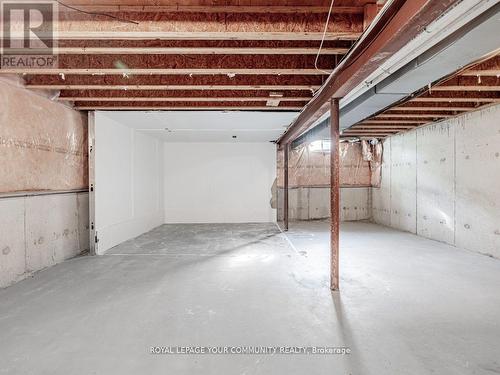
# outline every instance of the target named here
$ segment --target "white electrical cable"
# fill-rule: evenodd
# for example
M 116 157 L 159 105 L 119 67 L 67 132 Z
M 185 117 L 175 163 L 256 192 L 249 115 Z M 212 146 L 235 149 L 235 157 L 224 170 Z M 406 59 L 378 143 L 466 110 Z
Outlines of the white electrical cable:
M 322 49 L 328 26 L 333 7 L 335 0 L 332 0 L 330 6 L 322 37 L 319 49 L 315 59 L 315 69 L 328 75 L 332 72 L 328 72 L 318 68 L 317 64 Z

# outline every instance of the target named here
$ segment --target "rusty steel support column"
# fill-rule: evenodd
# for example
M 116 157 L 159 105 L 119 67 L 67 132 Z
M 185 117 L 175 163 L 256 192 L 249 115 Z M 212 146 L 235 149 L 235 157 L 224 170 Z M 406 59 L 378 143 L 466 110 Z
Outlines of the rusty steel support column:
M 288 232 L 289 224 L 289 205 L 288 184 L 289 178 L 288 180 L 289 174 L 288 162 L 289 156 L 289 144 L 285 144 L 284 147 L 284 207 L 284 230 Z
M 339 171 L 340 167 L 339 156 L 340 139 L 339 135 L 339 100 L 336 98 L 332 98 L 330 104 L 331 147 L 330 154 L 330 167 L 331 179 L 330 183 L 331 193 L 331 236 L 330 240 L 331 260 L 331 283 L 330 281 L 331 290 L 335 291 L 339 291 L 339 229 L 340 213 L 339 209 L 340 203 L 340 186 Z

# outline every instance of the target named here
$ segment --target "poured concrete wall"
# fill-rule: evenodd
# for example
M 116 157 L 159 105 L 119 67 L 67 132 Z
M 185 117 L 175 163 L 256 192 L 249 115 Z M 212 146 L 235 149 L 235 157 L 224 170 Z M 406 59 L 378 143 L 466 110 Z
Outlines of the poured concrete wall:
M 289 220 L 306 220 L 325 219 L 330 217 L 330 187 L 300 187 L 289 189 Z M 341 221 L 346 221 L 367 220 L 371 218 L 371 188 L 367 187 L 360 187 L 356 188 L 350 187 L 341 187 L 340 212 L 340 217 Z M 278 199 L 278 219 L 283 221 L 283 199 Z M 279 188 L 279 196 L 283 198 L 283 190 Z
M 306 220 L 330 218 L 330 151 L 319 152 L 310 149 L 310 143 L 305 143 L 290 151 L 289 164 L 289 220 Z M 349 143 L 341 142 L 340 147 L 340 182 L 341 186 L 340 213 L 340 221 L 350 221 L 371 219 L 371 194 L 372 172 L 374 164 L 365 159 L 361 143 Z M 277 183 L 278 189 L 277 201 L 278 205 L 278 220 L 283 221 L 283 190 L 284 180 L 284 152 L 279 149 L 277 153 L 278 177 Z
M 384 146 L 381 188 L 372 188 L 372 204 L 373 220 L 378 223 L 464 248 L 500 258 L 500 106 L 497 105 L 386 139 Z
M 34 272 L 62 261 L 89 249 L 89 237 L 88 192 L 79 192 L 88 188 L 87 142 L 87 116 L 49 98 L 24 89 L 20 81 L 1 77 L 0 83 L 0 287 L 5 287 L 30 275 Z
M 55 194 L 34 196 L 23 196 L 0 199 L 0 287 L 5 287 L 30 275 L 34 272 L 53 265 L 89 249 L 88 192 L 80 193 Z

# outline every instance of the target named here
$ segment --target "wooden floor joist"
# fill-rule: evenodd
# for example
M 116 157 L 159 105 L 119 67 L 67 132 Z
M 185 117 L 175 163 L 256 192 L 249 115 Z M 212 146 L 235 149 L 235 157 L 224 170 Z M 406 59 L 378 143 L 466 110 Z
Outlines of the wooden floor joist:
M 471 86 L 451 85 L 449 86 L 437 86 L 433 87 L 431 91 L 493 91 L 500 91 L 500 86 L 497 85 L 495 86 L 477 85 Z
M 357 123 L 345 131 L 345 134 L 360 134 L 378 136 L 385 130 L 396 132 L 403 131 L 436 121 L 444 120 L 465 112 L 474 110 L 490 103 L 500 102 L 500 90 L 498 73 L 500 73 L 500 56 L 495 56 L 464 71 L 459 71 L 453 76 L 437 83 L 429 89 L 419 93 L 418 97 L 410 98 L 405 102 L 387 109 L 383 112 Z M 406 129 L 402 128 L 396 129 L 410 123 L 414 124 Z M 389 129 L 391 123 L 393 127 Z
M 122 69 L 112 68 L 70 68 L 28 69 L 19 68 L 13 69 L 0 69 L 0 74 L 4 74 L 57 75 L 63 74 L 68 75 L 120 75 L 124 76 L 156 74 L 167 75 L 260 75 L 326 75 L 330 70 L 324 69 L 320 70 L 313 68 L 296 69 L 280 68 L 261 69 L 243 68 L 221 68 L 209 69 L 183 68 L 176 69 L 146 68 L 141 69 L 133 68 Z
M 45 85 L 36 85 L 28 84 L 24 86 L 30 89 L 61 90 L 121 90 L 125 91 L 130 90 L 316 90 L 320 88 L 320 85 L 56 85 L 47 84 Z
M 258 101 L 266 101 L 274 98 L 271 97 L 236 97 L 231 97 L 58 97 L 58 101 L 88 101 L 121 102 L 149 102 L 153 101 L 160 102 L 187 102 L 185 101 L 194 102 L 218 102 L 237 101 L 241 102 Z M 307 102 L 311 97 L 279 97 L 275 100 L 290 102 Z
M 283 14 L 296 13 L 308 14 L 311 13 L 320 13 L 325 14 L 329 12 L 329 5 L 319 6 L 281 5 L 272 5 L 268 6 L 258 5 L 187 5 L 180 4 L 170 5 L 144 5 L 129 4 L 122 2 L 111 5 L 103 5 L 99 1 L 99 5 L 78 1 L 67 0 L 63 3 L 76 7 L 80 10 L 88 12 L 106 12 L 110 13 L 123 12 L 164 12 L 168 13 L 172 12 L 195 13 L 275 13 Z M 332 12 L 338 14 L 363 14 L 364 8 L 361 6 L 333 6 Z M 60 12 L 75 11 L 61 5 Z M 154 3 L 159 4 L 159 2 Z
M 54 53 L 60 55 L 75 55 L 84 54 L 101 55 L 140 54 L 187 55 L 202 55 L 206 54 L 213 55 L 298 55 L 302 54 L 309 55 L 317 55 L 319 53 L 323 55 L 344 55 L 348 50 L 347 48 L 323 48 L 319 52 L 319 48 L 297 47 L 280 48 L 262 47 L 245 48 L 225 47 L 216 48 L 212 47 L 152 47 L 114 47 L 110 48 L 104 47 L 60 47 L 55 49 Z
M 440 114 L 427 114 L 429 113 L 421 114 L 423 113 L 415 114 L 392 114 L 384 113 L 376 117 L 379 119 L 390 118 L 431 118 L 439 117 L 443 118 L 447 117 L 451 117 L 454 115 Z
M 101 31 L 103 32 L 85 31 L 68 31 L 58 33 L 58 39 L 73 40 L 281 40 L 304 41 L 318 41 L 322 40 L 323 36 L 322 32 L 255 32 L 174 32 L 176 31 L 168 32 L 161 31 L 145 32 Z M 361 36 L 361 32 L 327 32 L 324 37 L 324 40 L 338 40 L 355 41 Z
M 256 107 L 249 106 L 245 107 L 226 107 L 222 106 L 218 107 L 217 106 L 203 107 L 191 107 L 159 106 L 76 106 L 73 108 L 80 110 L 136 110 L 141 111 L 141 110 L 184 111 L 209 111 L 213 110 L 234 111 L 300 111 L 303 107 L 272 107 L 268 106 Z

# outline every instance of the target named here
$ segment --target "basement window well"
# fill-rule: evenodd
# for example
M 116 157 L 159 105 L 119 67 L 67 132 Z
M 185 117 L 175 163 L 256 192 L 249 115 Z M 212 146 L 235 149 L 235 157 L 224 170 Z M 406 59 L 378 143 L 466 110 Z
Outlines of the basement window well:
M 329 140 L 316 140 L 318 141 L 314 141 L 309 144 L 309 151 L 314 152 L 330 152 L 331 146 L 331 141 Z

